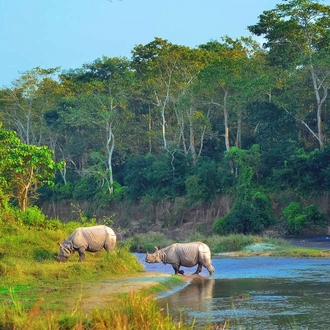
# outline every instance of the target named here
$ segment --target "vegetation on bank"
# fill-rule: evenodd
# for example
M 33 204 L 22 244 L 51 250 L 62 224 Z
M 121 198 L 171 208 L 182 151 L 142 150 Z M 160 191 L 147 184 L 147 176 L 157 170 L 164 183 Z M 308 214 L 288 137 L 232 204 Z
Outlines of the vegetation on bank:
M 205 243 L 210 247 L 212 255 L 217 256 L 231 255 L 240 256 L 266 255 L 271 256 L 300 257 L 330 257 L 330 251 L 322 249 L 316 248 L 299 247 L 290 245 L 288 241 L 281 238 L 277 238 L 266 236 L 247 235 L 239 234 L 233 234 L 222 236 L 218 235 L 206 236 L 198 233 L 190 234 L 186 242 L 201 241 Z M 150 232 L 145 234 L 136 234 L 127 240 L 127 242 L 130 247 L 131 251 L 138 252 L 154 252 L 155 247 L 163 247 L 179 241 L 168 239 L 163 233 Z
M 84 297 L 82 288 L 87 284 L 96 284 L 103 279 L 116 279 L 137 274 L 143 272 L 143 266 L 131 252 L 129 242 L 119 241 L 114 251 L 108 254 L 103 250 L 97 253 L 87 253 L 85 262 L 79 264 L 77 254 L 72 255 L 66 263 L 58 263 L 54 257 L 59 252 L 58 244 L 70 234 L 76 227 L 94 225 L 95 223 L 82 223 L 72 222 L 65 224 L 57 220 L 48 219 L 36 208 L 34 207 L 23 212 L 19 209 L 9 208 L 0 211 L 0 329 L 7 329 L 115 329 L 192 329 L 192 326 L 173 322 L 170 316 L 164 311 L 160 311 L 153 299 L 154 295 L 162 291 L 171 289 L 183 281 L 177 277 L 172 277 L 152 288 L 129 294 L 115 294 L 112 302 L 107 305 L 89 310 L 87 314 L 80 306 Z
M 154 233 L 136 235 L 125 241 L 120 241 L 114 252 L 107 254 L 104 250 L 97 253 L 88 253 L 84 263 L 77 262 L 78 256 L 74 253 L 66 263 L 57 263 L 53 257 L 58 253 L 58 243 L 67 237 L 77 227 L 82 225 L 86 226 L 95 224 L 72 222 L 65 224 L 57 220 L 49 220 L 36 208 L 34 207 L 23 212 L 18 209 L 10 208 L 0 212 L 0 273 L 1 277 L 0 294 L 0 328 L 5 329 L 42 329 L 120 329 L 124 328 L 131 329 L 150 329 L 193 329 L 193 325 L 184 325 L 180 322 L 175 324 L 169 315 L 159 310 L 156 303 L 153 299 L 153 295 L 161 290 L 167 290 L 178 283 L 175 278 L 149 290 L 131 294 L 115 296 L 112 304 L 93 309 L 87 314 L 79 307 L 82 298 L 82 287 L 87 283 L 96 283 L 101 280 L 129 276 L 143 271 L 143 267 L 130 251 L 147 250 L 156 245 L 165 245 L 173 243 L 162 234 Z M 319 251 L 289 247 L 283 240 L 265 237 L 237 234 L 222 237 L 218 235 L 207 237 L 197 233 L 189 237 L 189 241 L 202 240 L 210 246 L 213 254 L 229 251 L 243 251 L 241 255 L 247 255 L 243 249 L 254 244 L 271 244 L 278 247 L 273 255 L 318 256 Z M 205 329 L 212 329 L 206 325 Z

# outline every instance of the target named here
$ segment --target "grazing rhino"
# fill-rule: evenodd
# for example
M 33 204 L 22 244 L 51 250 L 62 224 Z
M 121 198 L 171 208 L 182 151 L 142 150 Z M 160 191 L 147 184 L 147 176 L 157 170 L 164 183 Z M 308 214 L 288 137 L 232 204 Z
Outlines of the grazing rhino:
M 116 245 L 116 236 L 113 230 L 109 227 L 102 225 L 97 226 L 78 228 L 65 240 L 60 245 L 60 252 L 56 259 L 58 262 L 62 262 L 67 261 L 70 255 L 76 251 L 78 251 L 79 255 L 79 260 L 80 262 L 84 261 L 85 257 L 85 251 L 91 252 L 95 252 L 99 251 L 103 248 L 108 252 L 113 251 Z
M 171 264 L 174 270 L 175 274 L 181 273 L 180 269 L 179 271 L 180 266 L 189 267 L 193 267 L 198 264 L 198 268 L 194 274 L 199 274 L 202 270 L 203 266 L 208 269 L 211 276 L 214 272 L 214 268 L 211 261 L 211 253 L 209 247 L 205 244 L 201 242 L 192 242 L 190 243 L 177 243 L 173 244 L 161 249 L 156 248 L 156 251 L 152 254 L 147 253 L 145 261 L 149 263 L 153 263 L 162 262 L 165 264 Z

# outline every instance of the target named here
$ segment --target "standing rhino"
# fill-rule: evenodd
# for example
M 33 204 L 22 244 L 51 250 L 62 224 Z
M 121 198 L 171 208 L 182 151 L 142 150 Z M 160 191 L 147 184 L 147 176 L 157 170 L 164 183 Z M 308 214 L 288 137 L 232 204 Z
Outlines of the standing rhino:
M 57 261 L 62 262 L 66 261 L 73 252 L 78 251 L 79 255 L 79 261 L 84 261 L 85 257 L 85 251 L 91 252 L 95 252 L 99 251 L 103 248 L 108 252 L 113 251 L 116 245 L 116 236 L 113 230 L 109 227 L 102 225 L 97 226 L 78 228 L 65 240 L 60 245 L 60 252 L 56 259 Z
M 168 246 L 162 249 L 158 249 L 156 246 L 156 251 L 152 254 L 147 253 L 145 261 L 149 263 L 153 263 L 162 262 L 165 264 L 171 264 L 174 270 L 175 274 L 178 274 L 180 266 L 189 267 L 193 267 L 198 264 L 198 268 L 194 274 L 199 274 L 202 270 L 203 266 L 208 269 L 211 276 L 214 272 L 214 268 L 211 261 L 211 253 L 209 247 L 205 244 L 201 242 L 193 242 L 189 243 L 176 243 Z

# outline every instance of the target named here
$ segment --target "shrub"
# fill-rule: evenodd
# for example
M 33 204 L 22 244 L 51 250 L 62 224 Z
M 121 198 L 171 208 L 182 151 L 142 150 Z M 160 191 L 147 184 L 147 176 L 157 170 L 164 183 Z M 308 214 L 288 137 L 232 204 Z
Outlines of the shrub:
M 257 190 L 251 193 L 251 197 L 246 199 L 238 198 L 231 211 L 223 217 L 215 221 L 213 228 L 214 232 L 221 235 L 233 233 L 254 234 L 260 233 L 273 223 L 275 219 L 273 213 L 270 200 L 263 192 Z
M 33 206 L 26 209 L 26 210 L 21 212 L 21 218 L 23 223 L 28 226 L 32 226 L 39 225 L 43 224 L 46 220 L 46 217 L 42 212 L 37 206 Z
M 317 207 L 313 204 L 303 208 L 300 203 L 296 202 L 291 202 L 283 211 L 283 215 L 286 220 L 288 227 L 289 231 L 294 234 L 301 234 L 304 229 L 310 229 L 314 226 L 326 226 L 326 217 L 322 212 L 318 211 Z

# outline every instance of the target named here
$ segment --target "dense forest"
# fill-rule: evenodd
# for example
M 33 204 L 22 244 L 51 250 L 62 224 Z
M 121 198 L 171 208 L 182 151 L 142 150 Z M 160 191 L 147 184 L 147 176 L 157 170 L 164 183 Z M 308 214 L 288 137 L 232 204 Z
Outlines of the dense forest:
M 234 201 L 230 212 L 215 221 L 213 229 L 216 233 L 260 233 L 284 221 L 287 232 L 300 233 L 305 229 L 329 224 L 330 211 L 311 201 L 320 200 L 327 195 L 330 185 L 330 126 L 328 93 L 330 80 L 330 7 L 315 0 L 288 0 L 261 14 L 256 20 L 256 24 L 248 27 L 252 36 L 233 39 L 229 36 L 190 48 L 157 37 L 145 45 L 136 45 L 131 53 L 131 58 L 103 56 L 79 68 L 63 71 L 58 68 L 35 68 L 20 75 L 11 86 L 0 90 L 0 208 L 17 207 L 23 210 L 46 201 L 56 203 L 62 201 L 88 201 L 106 210 L 110 203 L 123 202 L 153 205 L 165 200 L 171 201 L 182 200 L 182 206 L 210 203 L 220 196 L 232 196 Z M 280 213 L 275 206 L 281 200 Z

